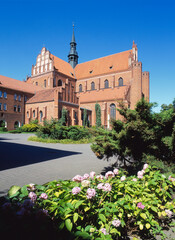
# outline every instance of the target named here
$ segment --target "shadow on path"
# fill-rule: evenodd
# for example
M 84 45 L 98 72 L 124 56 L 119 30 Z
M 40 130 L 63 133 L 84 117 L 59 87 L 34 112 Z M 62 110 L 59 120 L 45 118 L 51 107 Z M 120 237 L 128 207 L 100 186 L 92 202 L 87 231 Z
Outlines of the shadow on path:
M 42 147 L 31 146 L 27 145 L 19 144 L 14 143 L 0 142 L 0 171 L 7 169 L 23 166 L 42 162 L 58 158 L 66 157 L 71 155 L 82 154 L 81 152 L 66 151 L 53 149 Z

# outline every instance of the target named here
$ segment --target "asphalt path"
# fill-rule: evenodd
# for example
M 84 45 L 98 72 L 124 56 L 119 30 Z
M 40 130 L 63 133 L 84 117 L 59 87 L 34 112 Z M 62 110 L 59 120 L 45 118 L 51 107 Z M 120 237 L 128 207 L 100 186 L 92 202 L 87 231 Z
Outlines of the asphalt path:
M 49 144 L 43 143 L 31 142 L 26 139 L 32 134 L 12 134 L 7 133 L 3 134 L 0 134 L 0 196 L 5 195 L 10 187 L 13 185 L 17 185 L 22 186 L 30 183 L 43 184 L 49 181 L 60 179 L 70 179 L 78 174 L 82 175 L 91 171 L 94 171 L 99 174 L 108 170 L 115 161 L 115 159 L 111 159 L 110 161 L 102 160 L 98 159 L 95 155 L 90 148 L 90 144 Z

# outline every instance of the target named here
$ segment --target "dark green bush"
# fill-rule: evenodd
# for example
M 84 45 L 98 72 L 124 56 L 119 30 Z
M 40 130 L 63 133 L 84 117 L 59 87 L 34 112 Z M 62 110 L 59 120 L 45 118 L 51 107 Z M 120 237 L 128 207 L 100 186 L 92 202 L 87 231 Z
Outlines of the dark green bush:
M 5 127 L 0 127 L 0 132 L 7 132 L 9 130 Z
M 26 124 L 24 125 L 20 128 L 22 132 L 36 132 L 38 130 L 39 126 L 38 125 L 33 123 L 28 123 L 30 124 Z

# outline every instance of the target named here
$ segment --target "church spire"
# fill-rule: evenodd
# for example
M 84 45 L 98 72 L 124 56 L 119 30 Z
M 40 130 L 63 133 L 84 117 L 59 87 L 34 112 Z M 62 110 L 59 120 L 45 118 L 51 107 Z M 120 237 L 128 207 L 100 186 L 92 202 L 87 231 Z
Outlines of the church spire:
M 74 25 L 73 23 L 73 28 L 72 39 L 70 43 L 70 51 L 68 57 L 68 61 L 71 65 L 74 69 L 75 67 L 78 63 L 78 54 L 76 50 L 76 44 L 77 46 L 75 39 L 74 29 Z

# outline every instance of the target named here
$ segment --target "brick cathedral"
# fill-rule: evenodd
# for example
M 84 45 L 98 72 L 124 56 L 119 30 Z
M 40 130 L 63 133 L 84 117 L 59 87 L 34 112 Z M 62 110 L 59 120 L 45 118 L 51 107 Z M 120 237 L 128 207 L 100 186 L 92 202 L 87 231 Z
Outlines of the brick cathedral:
M 95 104 L 99 103 L 101 107 L 101 120 L 102 124 L 105 128 L 109 128 L 111 118 L 116 119 L 121 119 L 120 115 L 116 109 L 121 101 L 129 108 L 134 109 L 136 103 L 143 97 L 149 101 L 149 72 L 142 72 L 142 63 L 138 61 L 138 51 L 137 46 L 133 41 L 132 49 L 86 62 L 78 64 L 78 55 L 76 47 L 74 28 L 70 45 L 70 51 L 68 55 L 68 62 L 65 61 L 53 55 L 43 46 L 41 52 L 36 59 L 36 64 L 32 66 L 31 76 L 27 78 L 25 82 L 6 77 L 0 75 L 0 125 L 4 122 L 9 131 L 10 130 L 36 119 L 42 124 L 43 120 L 57 119 L 61 118 L 62 108 L 67 109 L 68 117 L 67 125 L 82 125 L 84 109 L 87 109 L 88 119 L 91 125 L 95 125 L 96 119 L 95 108 Z

